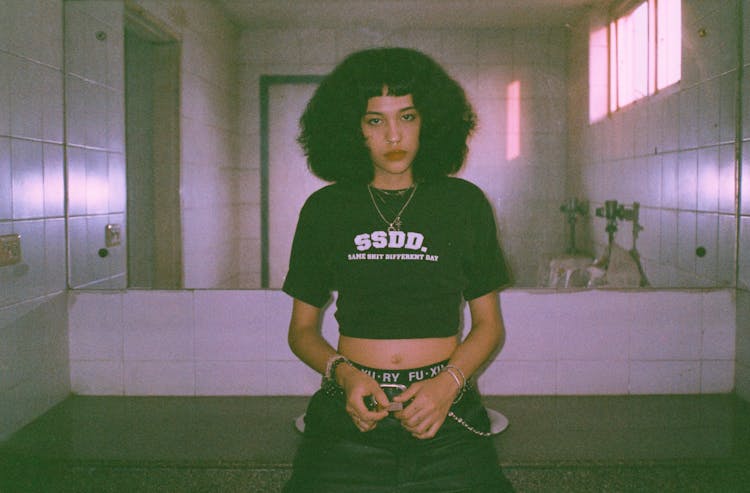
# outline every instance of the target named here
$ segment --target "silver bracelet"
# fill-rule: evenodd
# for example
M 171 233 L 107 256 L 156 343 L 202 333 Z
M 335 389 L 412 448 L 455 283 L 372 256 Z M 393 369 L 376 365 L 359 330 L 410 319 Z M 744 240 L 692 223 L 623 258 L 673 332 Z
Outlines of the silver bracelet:
M 453 402 L 453 405 L 457 403 L 461 400 L 467 389 L 467 382 L 464 374 L 457 366 L 450 364 L 442 368 L 441 372 L 446 372 L 451 375 L 454 379 L 459 388 L 459 392 Z M 460 382 L 463 378 L 463 384 Z M 460 379 L 458 375 L 462 376 Z
M 443 369 L 443 370 L 447 370 L 452 369 L 456 371 L 460 375 L 462 380 L 463 380 L 463 384 L 458 385 L 462 388 L 465 388 L 468 382 L 466 377 L 462 370 L 458 367 L 455 365 L 451 364 L 447 364 Z
M 460 392 L 463 388 L 463 386 L 458 376 L 453 368 L 449 368 L 445 367 L 443 370 L 452 376 L 456 383 Z

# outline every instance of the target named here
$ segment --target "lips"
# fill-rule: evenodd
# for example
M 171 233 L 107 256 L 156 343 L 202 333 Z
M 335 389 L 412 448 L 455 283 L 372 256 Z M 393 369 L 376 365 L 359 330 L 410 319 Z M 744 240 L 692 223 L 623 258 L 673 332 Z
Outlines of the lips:
M 385 153 L 384 156 L 390 161 L 397 161 L 403 159 L 407 154 L 407 152 L 403 150 L 395 150 Z

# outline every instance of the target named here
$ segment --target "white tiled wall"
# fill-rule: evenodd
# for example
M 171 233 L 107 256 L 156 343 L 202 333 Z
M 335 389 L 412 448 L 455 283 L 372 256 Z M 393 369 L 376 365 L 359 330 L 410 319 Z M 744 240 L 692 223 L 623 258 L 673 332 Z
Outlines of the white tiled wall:
M 63 202 L 64 193 L 63 170 L 63 43 L 62 0 L 39 0 L 24 2 L 0 0 L 0 137 L 0 235 L 15 233 L 21 235 L 22 263 L 0 268 L 0 441 L 64 398 L 69 392 L 68 341 L 66 309 L 65 228 Z
M 64 3 L 64 17 L 67 49 L 65 53 L 66 115 L 66 143 L 69 197 L 69 280 L 72 287 L 93 287 L 120 288 L 126 285 L 125 275 L 126 267 L 125 242 L 118 246 L 108 248 L 109 255 L 102 257 L 97 254 L 105 246 L 105 228 L 108 223 L 119 224 L 125 239 L 127 232 L 125 221 L 124 95 L 123 74 L 123 5 L 119 2 L 104 2 L 88 0 L 76 0 Z
M 734 386 L 735 319 L 733 294 L 731 290 L 709 291 L 600 291 L 564 292 L 508 290 L 501 295 L 507 332 L 506 343 L 500 354 L 488 364 L 478 383 L 483 393 L 503 395 L 703 393 L 730 393 Z M 70 310 L 71 379 L 74 392 L 84 394 L 129 395 L 308 395 L 319 387 L 320 376 L 300 362 L 288 349 L 286 336 L 292 300 L 280 291 L 199 291 L 165 292 L 128 291 L 103 293 L 79 292 L 71 295 Z M 325 312 L 323 335 L 335 345 L 337 330 L 331 307 Z M 105 309 L 107 317 L 98 316 Z
M 656 287 L 733 286 L 735 258 L 734 151 L 738 61 L 737 38 L 740 33 L 737 20 L 737 1 L 705 2 L 698 0 L 684 0 L 682 4 L 682 80 L 654 96 L 643 99 L 591 125 L 588 120 L 588 30 L 598 28 L 606 17 L 597 11 L 574 27 L 572 46 L 569 101 L 571 123 L 568 141 L 570 193 L 589 199 L 593 210 L 612 198 L 629 207 L 634 202 L 640 202 L 640 222 L 645 229 L 638 239 L 637 246 L 648 280 Z M 604 218 L 592 218 L 588 223 L 588 234 L 600 253 L 607 241 Z M 621 222 L 615 240 L 627 250 L 632 246 L 632 223 Z M 696 255 L 698 246 L 703 246 L 707 253 L 703 258 Z M 698 36 L 701 28 L 706 29 L 707 36 Z

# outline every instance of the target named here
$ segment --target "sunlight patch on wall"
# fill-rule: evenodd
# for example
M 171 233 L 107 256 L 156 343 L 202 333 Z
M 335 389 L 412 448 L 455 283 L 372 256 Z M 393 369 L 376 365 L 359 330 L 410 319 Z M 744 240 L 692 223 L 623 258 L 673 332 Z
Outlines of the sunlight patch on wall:
M 506 145 L 506 160 L 512 160 L 520 156 L 520 132 L 521 93 L 520 82 L 517 80 L 510 83 L 506 88 L 507 104 L 507 122 Z

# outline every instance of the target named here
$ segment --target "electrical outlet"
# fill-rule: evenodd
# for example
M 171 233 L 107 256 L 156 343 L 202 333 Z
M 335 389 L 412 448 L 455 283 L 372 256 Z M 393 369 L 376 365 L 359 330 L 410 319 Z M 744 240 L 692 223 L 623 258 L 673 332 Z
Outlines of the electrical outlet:
M 13 265 L 21 262 L 22 255 L 21 254 L 21 243 L 19 234 L 9 234 L 0 236 L 0 267 L 4 266 Z
M 121 243 L 121 226 L 118 224 L 107 224 L 105 230 L 105 246 L 110 247 L 119 246 Z

